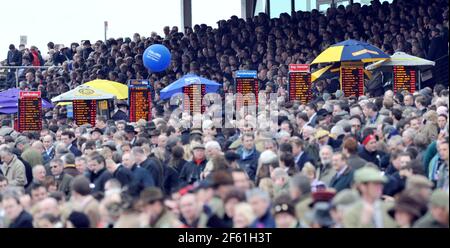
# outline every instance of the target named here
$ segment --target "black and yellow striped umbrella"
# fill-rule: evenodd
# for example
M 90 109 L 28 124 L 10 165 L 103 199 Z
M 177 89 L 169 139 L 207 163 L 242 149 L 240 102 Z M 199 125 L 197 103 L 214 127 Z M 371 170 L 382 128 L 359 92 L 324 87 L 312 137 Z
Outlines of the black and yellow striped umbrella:
M 335 63 L 331 65 L 329 65 L 316 71 L 311 74 L 311 82 L 322 79 L 327 79 L 337 77 L 339 77 L 340 69 L 340 63 Z M 364 72 L 365 78 L 372 79 L 372 72 L 368 70 L 364 70 Z
M 374 62 L 382 60 L 389 59 L 389 55 L 385 54 L 383 51 L 376 47 L 367 43 L 355 40 L 347 40 L 342 42 L 335 44 L 326 49 L 313 60 L 311 64 L 325 63 L 329 63 L 347 61 L 359 61 L 365 63 Z

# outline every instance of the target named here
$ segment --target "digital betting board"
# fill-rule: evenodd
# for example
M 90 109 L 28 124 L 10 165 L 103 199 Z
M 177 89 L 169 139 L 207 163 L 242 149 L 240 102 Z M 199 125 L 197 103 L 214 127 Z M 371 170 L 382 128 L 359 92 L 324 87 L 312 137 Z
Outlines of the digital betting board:
M 128 85 L 129 89 L 129 95 L 128 99 L 129 103 L 129 122 L 136 122 L 141 119 L 148 121 L 150 121 L 152 117 L 151 115 L 152 101 L 152 96 L 149 81 L 145 80 L 131 80 Z
M 358 96 L 364 95 L 364 72 L 362 63 L 348 62 L 342 62 L 340 69 L 340 81 L 341 89 L 346 97 L 353 96 L 360 97 Z
M 255 105 L 255 107 L 258 102 L 259 86 L 257 75 L 257 71 L 236 71 L 235 88 L 235 93 L 239 93 L 243 96 L 237 95 L 236 100 L 236 108 L 239 109 L 244 106 Z M 253 97 L 250 96 L 255 96 Z
M 73 114 L 76 125 L 80 126 L 86 124 L 91 124 L 89 125 L 95 126 L 95 122 L 97 113 L 97 101 L 95 100 L 73 100 Z
M 19 91 L 18 108 L 18 128 L 17 126 L 19 132 L 28 131 L 38 131 L 42 130 L 42 106 L 41 91 Z
M 394 93 L 401 92 L 404 90 L 406 90 L 411 93 L 414 93 L 416 89 L 417 73 L 414 67 L 406 66 L 394 66 L 393 71 L 393 76 L 394 80 L 393 89 Z
M 289 74 L 288 89 L 289 101 L 293 101 L 298 100 L 303 104 L 307 104 L 311 99 L 311 77 L 309 64 L 289 64 Z
M 189 104 L 184 104 L 183 107 L 184 110 L 187 111 L 192 114 L 195 113 L 204 113 L 205 109 L 205 105 L 203 107 L 202 100 L 206 93 L 206 89 L 205 85 L 195 84 L 190 84 L 192 85 L 184 86 L 182 89 L 183 95 L 184 93 L 184 98 L 183 102 L 185 103 L 189 101 Z

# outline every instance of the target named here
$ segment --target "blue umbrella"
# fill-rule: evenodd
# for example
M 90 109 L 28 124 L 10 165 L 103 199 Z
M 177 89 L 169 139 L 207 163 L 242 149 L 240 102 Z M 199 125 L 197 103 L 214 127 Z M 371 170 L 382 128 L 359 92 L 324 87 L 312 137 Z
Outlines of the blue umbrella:
M 18 99 L 6 99 L 2 97 L 0 97 L 0 108 L 11 107 L 16 107 L 17 109 L 18 103 Z M 43 99 L 42 100 L 42 107 L 46 109 L 48 109 L 53 108 L 53 105 L 49 102 Z
M 18 102 L 19 94 L 20 90 L 17 88 L 12 88 L 5 91 L 0 92 L 0 113 L 9 113 L 7 114 L 13 113 L 17 113 L 18 111 Z M 42 107 L 47 109 L 52 108 L 54 107 L 51 103 L 44 99 L 42 99 Z
M 7 107 L 3 108 L 0 108 L 0 114 L 14 114 L 18 112 L 17 107 Z
M 205 78 L 197 76 L 198 75 L 192 74 L 188 74 L 177 80 L 160 91 L 160 97 L 162 100 L 167 99 L 178 93 L 182 93 L 182 89 L 184 86 L 188 86 L 194 84 L 205 85 L 206 94 L 207 93 L 216 93 L 219 88 L 221 85 L 220 84 Z
M 10 88 L 10 89 L 3 91 L 0 92 L 0 97 L 1 97 L 18 98 L 20 90 L 21 89 L 15 88 Z

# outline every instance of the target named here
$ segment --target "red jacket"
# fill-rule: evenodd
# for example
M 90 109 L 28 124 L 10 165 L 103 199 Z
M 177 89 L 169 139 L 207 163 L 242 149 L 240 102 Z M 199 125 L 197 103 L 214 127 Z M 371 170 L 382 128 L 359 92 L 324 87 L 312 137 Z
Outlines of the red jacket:
M 32 50 L 31 53 L 33 58 L 32 63 L 33 66 L 40 66 L 40 61 L 38 52 L 36 50 Z

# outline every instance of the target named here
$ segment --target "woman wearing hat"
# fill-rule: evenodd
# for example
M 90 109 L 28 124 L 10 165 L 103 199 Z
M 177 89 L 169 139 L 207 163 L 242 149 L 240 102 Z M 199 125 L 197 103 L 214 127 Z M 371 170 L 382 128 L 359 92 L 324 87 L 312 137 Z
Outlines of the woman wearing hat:
M 278 228 L 297 228 L 301 227 L 295 213 L 295 207 L 289 196 L 289 195 L 284 194 L 279 196 L 274 200 L 274 205 L 272 209 L 275 220 L 276 226 Z
M 426 210 L 426 201 L 418 195 L 410 192 L 403 192 L 397 199 L 393 208 L 388 211 L 389 215 L 394 218 L 399 227 L 408 228 L 412 226 L 418 219 L 424 215 L 424 210 Z

